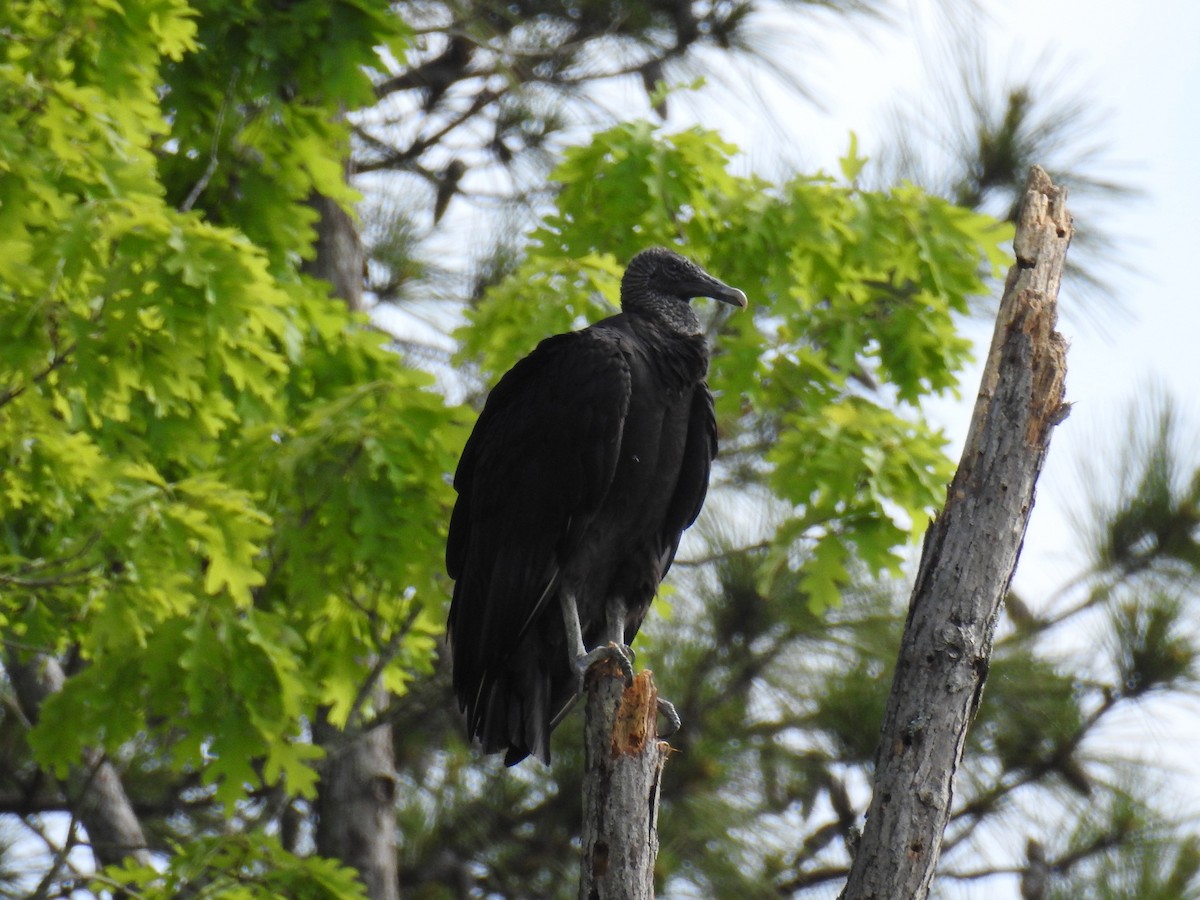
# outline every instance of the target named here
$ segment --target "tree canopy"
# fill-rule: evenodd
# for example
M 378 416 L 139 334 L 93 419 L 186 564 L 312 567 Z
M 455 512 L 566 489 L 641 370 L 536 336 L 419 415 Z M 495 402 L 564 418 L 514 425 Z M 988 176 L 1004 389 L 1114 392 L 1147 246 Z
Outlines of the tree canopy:
M 322 706 L 340 723 L 365 715 L 363 685 L 377 678 L 395 692 L 430 665 L 441 628 L 443 589 L 435 576 L 453 451 L 461 441 L 460 424 L 422 375 L 386 349 L 387 338 L 329 298 L 327 285 L 301 275 L 298 264 L 311 253 L 315 215 L 306 202 L 313 190 L 351 201 L 342 173 L 349 128 L 336 117 L 342 106 L 372 97 L 366 72 L 380 42 L 401 34 L 385 3 L 318 4 L 299 11 L 221 3 L 199 10 L 180 1 L 12 4 L 0 15 L 3 155 L 0 402 L 3 466 L 0 503 L 5 529 L 0 619 L 9 660 L 35 653 L 62 658 L 69 678 L 40 708 L 28 740 L 32 756 L 11 758 L 7 790 L 19 790 L 37 767 L 63 778 L 88 746 L 120 758 L 142 745 L 129 779 L 175 799 L 191 791 L 227 816 L 251 815 L 246 804 L 267 788 L 312 797 L 317 755 L 305 722 Z M 228 848 L 187 841 L 166 858 L 181 871 L 229 867 Z M 289 857 L 332 896 L 346 896 L 346 875 L 329 875 L 318 861 Z M 237 855 L 251 868 L 264 852 L 279 857 L 278 842 L 248 830 Z M 369 648 L 396 646 L 379 672 L 367 665 Z M 161 895 L 173 897 L 183 881 L 167 881 Z

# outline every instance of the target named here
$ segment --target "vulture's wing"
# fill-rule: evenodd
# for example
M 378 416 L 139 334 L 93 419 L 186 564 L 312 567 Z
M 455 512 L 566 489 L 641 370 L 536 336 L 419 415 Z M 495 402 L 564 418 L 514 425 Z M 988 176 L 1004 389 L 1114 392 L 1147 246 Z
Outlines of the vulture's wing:
M 448 630 L 453 654 L 455 689 L 472 722 L 478 693 L 489 673 L 507 657 L 546 599 L 557 573 L 561 546 L 597 510 L 610 486 L 616 466 L 630 391 L 630 370 L 620 342 L 625 338 L 611 330 L 595 328 L 548 338 L 504 375 L 491 393 L 464 449 L 453 483 L 459 495 L 450 522 L 446 560 L 448 573 L 456 580 Z
M 664 577 L 673 560 L 684 530 L 692 524 L 700 513 L 708 488 L 711 464 L 717 452 L 717 432 L 713 396 L 705 383 L 700 383 L 694 390 L 683 458 L 677 483 L 664 519 L 660 540 L 663 551 L 661 571 Z

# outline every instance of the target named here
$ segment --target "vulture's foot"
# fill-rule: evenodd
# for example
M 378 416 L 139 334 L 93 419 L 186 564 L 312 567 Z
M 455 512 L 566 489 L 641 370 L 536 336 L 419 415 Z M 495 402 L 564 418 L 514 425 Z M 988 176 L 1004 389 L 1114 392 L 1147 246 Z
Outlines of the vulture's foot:
M 618 666 L 627 685 L 632 683 L 634 677 L 633 664 L 633 651 L 628 645 L 610 642 L 577 657 L 574 662 L 577 673 L 581 681 L 593 665 L 605 660 L 613 660 Z
M 675 707 L 671 702 L 661 697 L 657 697 L 657 706 L 658 712 L 662 714 L 667 721 L 667 729 L 659 732 L 659 737 L 669 737 L 677 733 L 681 727 L 681 720 Z

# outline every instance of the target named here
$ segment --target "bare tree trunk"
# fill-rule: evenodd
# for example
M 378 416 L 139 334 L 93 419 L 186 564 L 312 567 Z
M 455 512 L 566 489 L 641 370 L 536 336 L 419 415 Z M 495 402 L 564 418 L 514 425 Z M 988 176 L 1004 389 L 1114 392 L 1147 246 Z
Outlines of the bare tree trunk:
M 337 202 L 321 194 L 315 194 L 307 201 L 320 215 L 317 226 L 317 239 L 314 245 L 315 257 L 304 264 L 303 269 L 306 273 L 330 282 L 335 296 L 343 300 L 351 310 L 356 312 L 363 310 L 364 254 L 360 237 L 353 219 Z
M 357 871 L 371 900 L 396 900 L 400 897 L 396 845 L 394 752 L 390 727 L 383 725 L 349 736 L 322 719 L 315 724 L 314 736 L 327 752 L 318 786 L 316 843 L 318 854 L 339 860 Z M 331 282 L 334 294 L 346 302 L 351 311 L 362 309 L 363 261 L 362 245 L 353 218 L 333 200 L 317 194 L 309 201 L 320 214 L 315 258 L 304 267 L 307 273 Z M 378 687 L 370 694 L 376 715 L 387 706 L 387 693 Z
M 585 768 L 583 786 L 583 855 L 579 896 L 583 900 L 651 900 L 654 896 L 654 869 L 658 848 L 657 822 L 659 805 L 659 784 L 669 745 L 656 739 L 657 693 L 650 671 L 641 671 L 627 689 L 619 669 L 610 660 L 594 666 L 588 674 L 585 722 Z
M 943 509 L 926 536 L 876 758 L 874 789 L 864 832 L 842 896 L 846 900 L 924 898 L 931 884 L 951 806 L 954 776 L 962 756 L 967 728 L 978 705 L 990 660 L 995 621 L 1015 568 L 1034 499 L 1035 486 L 1054 426 L 1064 418 L 1065 341 L 1055 330 L 1057 296 L 1073 225 L 1065 206 L 1066 190 L 1053 185 L 1042 168 L 1033 167 L 1018 219 L 1014 244 L 1017 260 L 1008 277 L 966 447 Z
M 325 721 L 319 721 L 314 730 L 314 736 L 327 752 L 318 789 L 316 842 L 319 855 L 337 859 L 357 871 L 371 900 L 398 900 L 400 895 L 396 851 L 395 783 L 394 756 L 391 731 L 389 725 L 380 725 L 349 738 Z M 373 696 L 378 703 L 386 702 L 386 692 L 377 687 Z
M 84 764 L 72 767 L 62 787 L 70 810 L 84 827 L 98 866 L 116 865 L 131 857 L 143 865 L 150 865 L 151 858 L 141 826 L 116 769 L 99 749 L 86 749 L 83 754 Z M 62 668 L 53 656 L 37 653 L 19 659 L 17 651 L 10 650 L 5 666 L 22 713 L 30 723 L 36 723 L 45 700 L 62 689 L 65 678 Z

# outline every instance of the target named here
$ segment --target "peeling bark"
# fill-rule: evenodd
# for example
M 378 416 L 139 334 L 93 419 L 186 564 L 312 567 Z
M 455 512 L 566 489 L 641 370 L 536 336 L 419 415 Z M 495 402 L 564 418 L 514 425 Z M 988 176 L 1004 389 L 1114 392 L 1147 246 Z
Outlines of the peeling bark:
M 1041 168 L 1032 168 L 1013 240 L 1017 261 L 1009 272 L 967 442 L 943 510 L 927 531 L 875 762 L 874 792 L 862 838 L 842 897 L 848 900 L 924 898 L 931 884 L 951 806 L 955 773 L 961 760 L 968 726 L 978 706 L 991 657 L 993 634 L 1001 603 L 1014 572 L 1034 500 L 1035 487 L 1054 428 L 1070 410 L 1064 399 L 1066 342 L 1055 330 L 1058 292 L 1072 231 L 1063 188 L 1055 187 Z
M 659 787 L 669 745 L 656 738 L 657 694 L 651 671 L 641 671 L 627 689 L 618 667 L 608 660 L 588 672 L 585 720 L 585 768 L 583 786 L 583 852 L 579 900 L 651 900 L 654 896 L 654 869 L 658 848 Z

